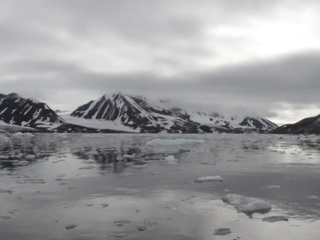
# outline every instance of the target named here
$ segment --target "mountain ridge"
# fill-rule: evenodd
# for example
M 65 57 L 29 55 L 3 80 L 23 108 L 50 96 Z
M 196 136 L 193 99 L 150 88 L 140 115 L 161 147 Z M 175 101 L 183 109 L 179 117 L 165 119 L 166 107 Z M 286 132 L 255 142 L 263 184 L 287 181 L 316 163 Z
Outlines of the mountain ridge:
M 320 114 L 312 117 L 305 118 L 293 124 L 287 124 L 279 127 L 273 130 L 272 133 L 281 134 L 320 134 Z
M 177 107 L 175 108 L 167 108 L 160 102 L 157 104 L 143 96 L 132 96 L 118 92 L 109 97 L 105 94 L 98 98 L 82 105 L 72 112 L 70 116 L 85 119 L 111 121 L 115 121 L 120 123 L 135 130 L 140 128 L 140 132 L 157 133 L 161 132 L 176 133 L 231 132 L 239 133 L 244 132 L 266 132 L 274 129 L 278 126 L 267 119 L 256 117 L 247 117 L 237 122 L 215 113 L 211 115 L 203 112 L 189 112 Z

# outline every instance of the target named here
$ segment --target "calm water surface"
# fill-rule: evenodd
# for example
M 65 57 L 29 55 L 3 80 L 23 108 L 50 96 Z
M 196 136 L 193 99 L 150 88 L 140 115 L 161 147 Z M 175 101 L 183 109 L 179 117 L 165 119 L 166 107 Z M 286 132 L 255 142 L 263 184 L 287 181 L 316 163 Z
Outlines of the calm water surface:
M 65 239 L 69 240 L 118 239 L 192 239 L 196 240 L 223 239 L 268 240 L 272 239 L 291 240 L 315 240 L 320 238 L 320 138 L 315 136 L 245 135 L 134 135 L 70 134 L 6 135 L 1 134 L 0 139 L 0 227 L 1 239 L 8 240 L 49 240 Z M 238 211 L 234 207 L 223 202 L 220 198 L 229 193 L 233 193 L 265 200 L 272 205 L 272 210 L 266 214 L 253 214 L 252 218 Z M 158 138 L 163 139 L 192 139 L 204 141 L 193 142 L 173 141 L 168 144 L 150 145 L 145 143 Z M 199 177 L 218 175 L 223 177 L 224 182 L 194 182 Z M 270 223 L 261 220 L 270 216 L 286 216 L 289 221 Z M 213 235 L 218 228 L 229 228 L 231 233 L 224 236 Z

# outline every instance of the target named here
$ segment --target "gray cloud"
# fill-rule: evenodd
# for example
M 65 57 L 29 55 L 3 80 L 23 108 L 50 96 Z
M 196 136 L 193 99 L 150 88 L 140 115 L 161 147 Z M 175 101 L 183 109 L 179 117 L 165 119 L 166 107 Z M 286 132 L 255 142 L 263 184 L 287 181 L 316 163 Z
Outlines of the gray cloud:
M 46 101 L 54 107 L 65 108 L 73 108 L 106 92 L 121 91 L 158 98 L 172 98 L 179 102 L 185 102 L 189 105 L 221 110 L 242 108 L 270 117 L 279 117 L 283 108 L 283 104 L 290 103 L 292 111 L 310 106 L 320 106 L 317 95 L 320 84 L 319 77 L 320 55 L 319 51 L 311 51 L 307 47 L 315 48 L 311 43 L 320 40 L 320 24 L 313 26 L 312 14 L 320 9 L 320 1 L 274 0 L 206 0 L 199 2 L 191 0 L 162 1 L 152 0 L 125 1 L 98 0 L 93 2 L 86 0 L 61 0 L 49 1 L 33 0 L 25 1 L 14 0 L 0 3 L 0 84 L 3 92 L 15 91 Z M 260 39 L 255 32 L 257 26 L 262 26 L 266 23 L 271 24 L 271 29 L 265 29 L 272 35 L 272 29 L 283 23 L 285 27 L 302 26 L 308 27 L 308 22 L 313 28 L 305 32 L 297 27 L 293 33 L 298 32 L 294 37 L 301 38 L 302 46 L 288 48 L 287 52 L 282 52 L 282 47 L 286 48 L 286 42 L 274 46 L 275 55 L 268 55 L 267 49 L 261 52 L 260 45 L 267 44 L 270 39 Z M 295 15 L 298 8 L 301 13 L 293 23 L 290 17 Z M 279 34 L 279 42 L 283 41 L 280 28 L 275 34 Z M 278 36 L 271 36 L 273 41 Z M 310 35 L 311 41 L 305 39 Z

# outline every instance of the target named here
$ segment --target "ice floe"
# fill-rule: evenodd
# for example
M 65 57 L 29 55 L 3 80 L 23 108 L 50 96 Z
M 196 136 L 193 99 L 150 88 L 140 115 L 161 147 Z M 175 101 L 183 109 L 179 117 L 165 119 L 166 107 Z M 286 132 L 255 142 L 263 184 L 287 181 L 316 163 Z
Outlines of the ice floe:
M 257 213 L 266 213 L 270 211 L 271 211 L 271 205 L 267 202 L 263 200 L 255 198 L 249 198 L 241 195 L 235 194 L 227 194 L 222 198 L 223 202 L 229 203 L 230 204 L 234 206 L 237 210 L 246 214 L 249 216 L 252 216 L 252 214 Z
M 158 146 L 167 147 L 174 146 L 189 145 L 205 143 L 205 140 L 197 139 L 154 139 L 152 140 L 147 142 L 146 145 L 149 146 Z
M 214 233 L 214 235 L 222 236 L 227 235 L 231 233 L 231 230 L 228 228 L 218 228 L 220 229 L 216 229 Z
M 118 220 L 113 223 L 118 226 L 120 226 L 118 227 L 124 226 L 131 223 L 131 221 L 129 220 Z
M 272 223 L 282 221 L 288 221 L 288 218 L 283 216 L 272 216 L 268 217 L 262 219 L 263 222 L 267 222 Z
M 206 182 L 223 182 L 223 178 L 221 176 L 217 175 L 218 176 L 206 176 L 197 178 L 197 179 L 194 181 L 199 183 Z
M 119 238 L 123 237 L 127 237 L 128 235 L 128 234 L 124 232 L 114 231 L 110 231 L 106 234 L 108 234 L 108 236 Z

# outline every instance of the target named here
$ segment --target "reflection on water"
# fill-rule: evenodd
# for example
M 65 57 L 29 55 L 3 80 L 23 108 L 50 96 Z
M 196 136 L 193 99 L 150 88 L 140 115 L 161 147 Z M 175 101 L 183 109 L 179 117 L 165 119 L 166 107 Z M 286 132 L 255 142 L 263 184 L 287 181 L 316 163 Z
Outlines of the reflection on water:
M 125 239 L 257 239 L 318 239 L 320 235 L 320 180 L 319 141 L 318 137 L 265 135 L 160 135 L 38 134 L 36 135 L 9 135 L 0 137 L 0 201 L 0 230 L 2 239 L 115 239 L 121 237 Z M 272 210 L 266 214 L 253 214 L 252 219 L 221 200 L 228 192 L 260 199 L 272 204 Z M 205 141 L 179 145 L 179 140 L 174 144 L 151 145 L 146 143 L 159 137 L 174 139 L 201 139 Z M 223 182 L 206 182 L 198 183 L 193 181 L 201 176 L 223 176 Z M 286 217 L 289 221 L 269 223 L 261 219 L 274 216 Z M 230 229 L 225 236 L 213 235 L 218 229 Z

